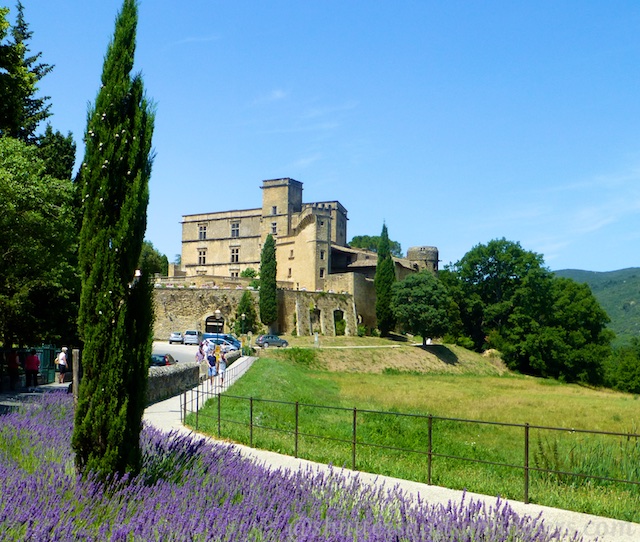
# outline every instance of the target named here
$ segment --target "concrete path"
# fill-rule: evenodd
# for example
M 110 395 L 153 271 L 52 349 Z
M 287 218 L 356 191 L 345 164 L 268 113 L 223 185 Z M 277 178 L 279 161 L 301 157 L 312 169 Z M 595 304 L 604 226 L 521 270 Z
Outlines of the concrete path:
M 602 542 L 640 542 L 640 524 L 606 518 L 515 501 L 508 501 L 510 506 L 521 516 L 537 517 L 541 513 L 546 525 L 556 527 L 573 533 L 577 531 L 583 536 L 585 542 L 591 542 L 597 539 Z M 408 494 L 415 496 L 419 495 L 430 504 L 441 504 L 445 505 L 449 502 L 460 502 L 463 492 L 395 478 L 376 475 L 343 469 L 345 476 L 358 476 L 364 483 L 393 487 L 398 486 Z M 327 465 L 263 450 L 254 449 L 243 445 L 231 444 L 208 437 L 212 442 L 235 448 L 244 456 L 269 469 L 275 470 L 279 468 L 297 470 L 327 471 L 331 468 Z M 196 436 L 203 436 L 184 427 L 181 422 L 181 397 L 177 396 L 151 406 L 145 410 L 144 420 L 164 431 L 175 431 Z M 228 389 L 251 365 L 256 358 L 244 357 L 231 365 L 225 378 L 224 389 Z M 496 497 L 466 492 L 466 499 L 481 500 L 492 506 L 496 504 Z

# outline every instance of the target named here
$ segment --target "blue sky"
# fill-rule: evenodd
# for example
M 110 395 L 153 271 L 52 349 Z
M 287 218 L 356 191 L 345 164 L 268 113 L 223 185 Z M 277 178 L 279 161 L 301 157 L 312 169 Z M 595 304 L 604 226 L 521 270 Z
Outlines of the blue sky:
M 605 271 L 640 266 L 640 2 L 635 1 L 385 1 L 324 0 L 286 1 L 144 0 L 140 1 L 136 66 L 142 72 L 147 92 L 157 106 L 147 238 L 171 260 L 180 252 L 181 215 L 260 207 L 262 180 L 289 176 L 304 183 L 304 202 L 338 200 L 349 210 L 348 237 L 379 234 L 385 221 L 391 238 L 406 248 L 419 245 L 437 245 L 443 265 L 458 260 L 477 244 L 504 237 L 544 256 L 548 268 Z M 51 95 L 53 129 L 73 133 L 81 154 L 87 107 L 96 97 L 104 55 L 121 1 L 22 0 L 33 35 L 32 51 L 43 51 L 43 61 L 56 66 L 41 82 L 41 94 Z

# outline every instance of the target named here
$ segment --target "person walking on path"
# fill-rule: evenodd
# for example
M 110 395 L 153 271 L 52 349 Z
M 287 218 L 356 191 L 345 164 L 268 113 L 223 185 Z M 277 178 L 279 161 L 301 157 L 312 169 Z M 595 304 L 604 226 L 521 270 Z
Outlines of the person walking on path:
M 60 384 L 64 383 L 66 373 L 68 369 L 67 352 L 68 351 L 67 347 L 62 347 L 60 354 L 58 356 L 58 367 L 59 373 L 58 380 Z
M 220 376 L 220 385 L 222 389 L 224 386 L 224 374 L 226 370 L 226 358 L 225 354 L 221 351 L 218 357 L 217 371 Z
M 39 358 L 36 353 L 35 349 L 31 349 L 29 354 L 25 360 L 26 386 L 27 388 L 36 387 L 38 383 L 38 373 L 40 366 L 40 362 Z
M 216 356 L 211 353 L 207 356 L 208 366 L 208 374 L 210 381 L 211 387 L 214 387 L 215 377 L 217 373 L 217 367 Z

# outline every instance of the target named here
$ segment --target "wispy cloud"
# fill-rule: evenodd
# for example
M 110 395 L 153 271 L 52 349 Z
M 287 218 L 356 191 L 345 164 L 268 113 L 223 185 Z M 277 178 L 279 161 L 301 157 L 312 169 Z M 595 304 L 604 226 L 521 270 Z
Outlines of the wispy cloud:
M 305 156 L 301 157 L 293 162 L 287 165 L 285 169 L 304 169 L 317 162 L 322 159 L 322 155 L 320 152 L 318 152 Z
M 280 101 L 285 99 L 289 96 L 289 92 L 282 89 L 274 89 L 269 92 L 265 94 L 260 96 L 253 100 L 250 105 L 253 106 L 265 104 Z

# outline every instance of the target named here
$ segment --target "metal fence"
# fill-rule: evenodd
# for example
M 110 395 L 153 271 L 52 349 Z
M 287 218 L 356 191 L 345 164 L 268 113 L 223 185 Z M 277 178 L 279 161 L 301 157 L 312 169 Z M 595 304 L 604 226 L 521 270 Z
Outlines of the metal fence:
M 199 387 L 183 394 L 181 398 L 182 422 L 191 414 L 190 424 L 198 431 L 206 420 L 210 432 L 215 432 L 218 438 L 229 438 L 230 434 L 223 434 L 223 426 L 240 426 L 248 428 L 248 445 L 254 447 L 254 431 L 261 430 L 287 435 L 292 439 L 293 455 L 298 458 L 301 438 L 318 439 L 340 443 L 350 447 L 350 465 L 353 470 L 358 470 L 358 453 L 362 454 L 363 449 L 400 452 L 417 457 L 426 462 L 426 483 L 432 484 L 434 464 L 441 459 L 502 467 L 520 472 L 524 502 L 529 504 L 529 489 L 531 474 L 535 472 L 561 480 L 572 477 L 603 482 L 625 484 L 629 487 L 640 488 L 640 462 L 631 460 L 632 466 L 628 476 L 620 477 L 593 472 L 590 457 L 580 457 L 580 447 L 572 443 L 559 451 L 552 441 L 545 441 L 540 436 L 541 432 L 570 436 L 584 436 L 618 440 L 610 444 L 619 449 L 624 444 L 627 448 L 620 453 L 627 454 L 630 449 L 634 458 L 640 458 L 640 434 L 580 429 L 453 418 L 428 415 L 340 407 L 237 396 L 221 393 L 225 390 L 203 382 Z M 521 462 L 508 463 L 487 457 L 473 457 L 440 452 L 442 442 L 434 443 L 438 436 L 435 424 L 460 427 L 465 426 L 502 428 L 516 433 L 511 437 L 511 443 L 521 457 Z M 364 439 L 361 434 L 366 423 L 375 424 L 375 418 L 393 416 L 399 425 L 405 420 L 411 419 L 415 430 L 424 436 L 422 449 L 408 448 L 394 445 L 392 434 L 375 441 Z M 301 420 L 302 413 L 310 410 L 330 411 L 344 418 L 343 428 L 350 427 L 341 434 L 316 434 L 308 432 Z M 231 401 L 239 401 L 246 404 L 243 420 L 225 417 L 225 406 Z M 256 408 L 260 405 L 276 405 L 290 411 L 267 419 L 261 414 L 256 416 Z M 570 458 L 572 464 L 583 467 L 580 471 L 560 469 L 561 462 L 554 463 L 553 457 L 563 454 Z M 600 444 L 590 439 L 590 446 L 600 455 L 607 454 L 608 444 Z M 208 400 L 214 400 L 214 417 L 199 411 Z M 534 444 L 532 437 L 532 431 L 537 431 L 538 439 Z M 532 455 L 536 455 L 538 461 L 532 462 Z

